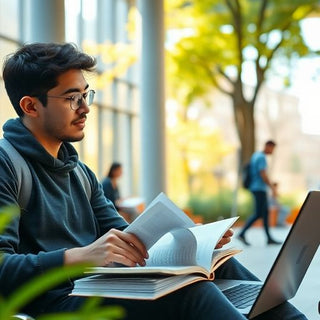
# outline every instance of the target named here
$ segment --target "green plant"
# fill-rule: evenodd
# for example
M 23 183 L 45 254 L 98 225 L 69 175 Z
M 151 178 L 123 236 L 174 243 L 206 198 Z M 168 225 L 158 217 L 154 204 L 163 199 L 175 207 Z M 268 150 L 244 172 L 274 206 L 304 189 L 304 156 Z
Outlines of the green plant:
M 10 320 L 16 314 L 26 305 L 31 301 L 45 292 L 62 283 L 68 279 L 82 275 L 87 265 L 74 265 L 72 266 L 65 266 L 51 270 L 35 278 L 24 284 L 7 298 L 0 297 L 0 320 Z M 43 315 L 36 320 L 82 320 L 107 320 L 120 319 L 124 317 L 124 310 L 117 306 L 100 306 L 101 298 L 94 297 L 88 299 L 81 309 L 75 312 Z M 11 220 L 18 216 L 20 211 L 18 207 L 12 206 L 0 209 L 0 234 L 11 221 Z
M 98 297 L 94 297 L 87 300 L 80 310 L 76 312 L 72 312 L 55 314 L 50 314 L 42 316 L 37 318 L 37 320 L 57 320 L 55 319 L 62 320 L 108 320 L 119 319 L 123 318 L 124 314 L 123 309 L 117 306 L 101 306 L 100 304 L 103 298 Z
M 225 189 L 214 195 L 195 194 L 191 195 L 186 205 L 192 210 L 193 214 L 202 216 L 204 218 L 204 222 L 210 222 L 218 220 L 224 218 L 230 217 L 232 213 L 233 205 L 234 194 L 232 190 Z M 241 190 L 239 190 L 237 205 L 237 214 L 240 218 L 242 220 L 252 213 L 253 207 L 252 199 L 249 192 Z

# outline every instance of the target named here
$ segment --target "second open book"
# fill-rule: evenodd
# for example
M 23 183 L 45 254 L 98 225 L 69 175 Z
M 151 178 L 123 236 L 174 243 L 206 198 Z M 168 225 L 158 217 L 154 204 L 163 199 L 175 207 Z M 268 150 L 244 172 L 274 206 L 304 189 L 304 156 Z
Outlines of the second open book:
M 214 270 L 241 250 L 231 248 L 215 249 L 216 245 L 224 234 L 233 224 L 237 219 L 236 217 L 201 225 L 197 225 L 163 193 L 157 196 L 143 213 L 128 226 L 124 231 L 135 234 L 144 244 L 148 250 L 149 256 L 144 267 L 99 267 L 89 268 L 87 273 L 93 275 L 76 280 L 72 295 L 93 296 L 101 296 L 119 298 L 142 299 L 155 299 L 194 282 L 202 280 L 214 280 Z

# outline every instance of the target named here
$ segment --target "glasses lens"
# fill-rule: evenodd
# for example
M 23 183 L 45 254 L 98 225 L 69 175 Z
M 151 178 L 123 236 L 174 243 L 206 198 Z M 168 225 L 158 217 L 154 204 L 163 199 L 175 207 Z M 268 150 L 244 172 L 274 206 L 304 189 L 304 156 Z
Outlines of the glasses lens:
M 70 101 L 70 106 L 72 110 L 76 110 L 79 109 L 82 104 L 82 100 L 83 98 L 81 94 L 80 93 L 78 94 L 74 94 L 71 100 Z
M 75 111 L 81 107 L 83 103 L 83 99 L 88 107 L 89 106 L 93 103 L 95 92 L 94 90 L 87 91 L 89 92 L 83 94 L 79 93 L 74 95 L 72 100 L 70 100 L 71 109 Z
M 94 90 L 90 90 L 87 95 L 85 100 L 86 100 L 87 105 L 89 106 L 93 103 L 95 92 Z

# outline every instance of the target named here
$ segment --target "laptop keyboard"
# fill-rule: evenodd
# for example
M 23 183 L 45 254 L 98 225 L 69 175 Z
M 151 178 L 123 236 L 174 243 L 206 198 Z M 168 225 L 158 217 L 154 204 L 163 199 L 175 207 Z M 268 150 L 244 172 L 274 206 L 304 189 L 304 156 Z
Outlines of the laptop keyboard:
M 236 308 L 241 308 L 239 309 L 245 308 L 252 305 L 258 294 L 262 286 L 261 284 L 240 284 L 238 285 L 230 288 L 223 291 L 223 292 Z

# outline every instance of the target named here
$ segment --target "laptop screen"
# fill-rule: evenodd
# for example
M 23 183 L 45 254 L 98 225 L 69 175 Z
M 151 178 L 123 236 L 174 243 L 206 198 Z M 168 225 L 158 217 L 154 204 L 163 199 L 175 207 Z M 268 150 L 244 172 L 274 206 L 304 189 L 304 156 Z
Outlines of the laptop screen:
M 290 230 L 288 235 L 269 273 L 262 289 L 249 314 L 249 319 L 293 297 L 296 293 L 315 254 L 319 245 L 320 239 L 320 191 L 310 191 L 307 196 L 293 225 Z

